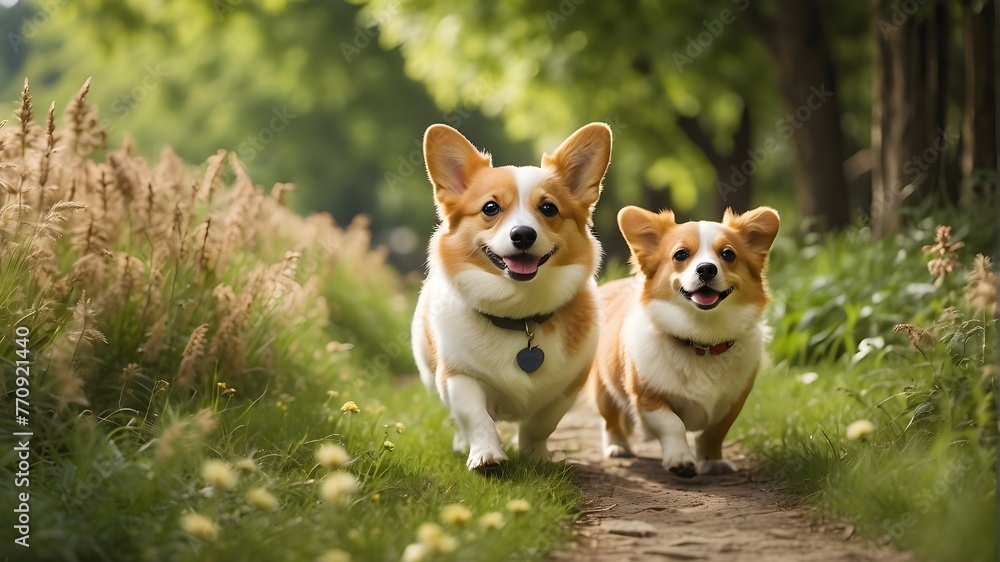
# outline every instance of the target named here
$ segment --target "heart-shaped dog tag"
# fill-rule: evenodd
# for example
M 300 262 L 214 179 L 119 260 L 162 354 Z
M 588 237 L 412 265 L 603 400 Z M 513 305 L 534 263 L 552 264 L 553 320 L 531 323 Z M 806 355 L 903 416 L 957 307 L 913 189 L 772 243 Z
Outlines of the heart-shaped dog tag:
M 538 369 L 542 364 L 544 360 L 544 352 L 538 347 L 531 347 L 529 346 L 519 351 L 516 358 L 518 366 L 527 373 L 531 373 Z

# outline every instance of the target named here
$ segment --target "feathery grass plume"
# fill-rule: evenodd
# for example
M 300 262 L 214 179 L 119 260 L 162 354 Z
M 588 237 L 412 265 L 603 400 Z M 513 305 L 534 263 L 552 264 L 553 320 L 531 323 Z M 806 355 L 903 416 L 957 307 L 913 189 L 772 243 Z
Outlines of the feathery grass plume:
M 39 185 L 40 189 L 39 202 L 39 209 L 44 209 L 46 202 L 45 194 L 52 154 L 55 144 L 54 131 L 55 133 L 55 120 L 54 116 L 55 110 L 55 101 L 50 104 L 47 117 L 46 136 L 46 148 L 41 158 L 39 165 Z
M 59 294 L 67 294 L 75 288 L 80 288 L 89 294 L 98 293 L 105 288 L 109 266 L 109 254 L 88 253 L 77 259 L 73 264 L 69 273 L 54 285 L 53 290 Z
M 993 269 L 991 258 L 982 254 L 977 254 L 967 276 L 967 283 L 964 293 L 965 299 L 970 308 L 978 312 L 984 312 L 990 316 L 996 317 L 997 283 L 997 277 Z
M 263 292 L 265 296 L 263 304 L 265 312 L 274 312 L 288 294 L 297 290 L 299 286 L 295 279 L 296 271 L 300 256 L 298 252 L 285 252 L 282 262 L 275 264 L 269 268 L 267 278 L 264 284 Z
M 214 265 L 217 271 L 223 269 L 230 258 L 240 249 L 253 247 L 258 230 L 262 206 L 265 199 L 255 188 L 246 171 L 245 167 L 235 154 L 230 154 L 228 159 L 230 166 L 236 177 L 233 185 L 220 203 L 225 202 L 229 209 L 224 218 L 217 263 Z
M 221 252 L 214 251 L 213 246 L 210 242 L 210 236 L 212 233 L 212 217 L 208 216 L 204 222 L 199 225 L 191 235 L 197 245 L 198 266 L 201 272 L 214 271 L 216 270 L 217 259 L 221 256 Z
M 893 333 L 900 332 L 905 332 L 911 345 L 917 350 L 923 353 L 933 348 L 937 341 L 935 337 L 930 332 L 912 324 L 897 324 L 893 329 Z
M 206 334 L 210 326 L 206 323 L 198 326 L 192 333 L 183 351 L 181 361 L 176 379 L 176 385 L 181 388 L 185 389 L 190 387 L 194 381 L 205 347 Z
M 33 109 L 29 86 L 27 77 L 25 77 L 20 97 L 20 105 L 15 114 L 20 123 L 20 129 L 18 137 L 20 140 L 20 155 L 22 159 L 25 159 L 29 145 L 29 135 L 33 126 Z
M 143 184 L 149 180 L 143 177 L 142 167 L 134 155 L 134 142 L 130 136 L 126 136 L 123 140 L 121 147 L 107 155 L 107 161 L 116 190 L 122 197 L 127 211 L 130 205 L 141 191 Z
M 251 282 L 251 286 L 245 290 L 238 303 L 231 313 L 223 318 L 212 340 L 210 351 L 211 356 L 217 358 L 220 362 L 220 369 L 234 376 L 244 373 L 246 356 L 244 337 L 245 330 L 248 323 L 249 313 L 254 301 L 257 283 Z
M 152 319 L 161 317 L 164 311 L 164 297 L 161 289 L 164 282 L 163 271 L 163 266 L 156 263 L 147 263 L 145 265 L 148 271 L 147 278 L 145 299 L 141 311 L 140 321 L 143 325 L 147 325 Z
M 207 201 L 210 205 L 213 200 L 215 190 L 225 169 L 225 158 L 227 154 L 226 150 L 220 149 L 216 154 L 210 157 L 207 161 L 207 167 L 198 189 L 195 193 L 195 197 Z M 194 206 L 192 201 L 191 207 Z
M 922 252 L 929 255 L 934 256 L 928 263 L 928 270 L 935 279 L 935 286 L 940 286 L 943 282 L 945 277 L 953 273 L 959 264 L 957 250 L 964 247 L 964 242 L 951 242 L 950 238 L 952 227 L 943 225 L 937 228 L 935 236 L 935 245 L 923 245 Z
M 66 222 L 69 218 L 70 213 L 86 209 L 88 207 L 82 203 L 69 201 L 60 201 L 48 209 L 41 221 L 37 226 L 36 232 L 39 238 L 47 238 L 53 240 L 58 239 L 62 234 L 62 230 L 61 225 Z
M 99 118 L 97 108 L 86 103 L 86 97 L 89 91 L 92 78 L 88 77 L 80 89 L 74 96 L 68 105 L 64 113 L 64 119 L 68 124 L 69 128 L 65 135 L 65 145 L 67 149 L 63 152 L 68 166 L 76 167 L 78 162 L 87 158 L 104 146 L 106 139 L 106 130 Z
M 117 254 L 116 259 L 116 273 L 115 280 L 100 296 L 98 300 L 98 307 L 105 315 L 116 316 L 125 310 L 133 294 L 133 290 L 143 275 L 144 267 L 141 260 L 128 254 Z
M 167 313 L 163 313 L 145 334 L 146 338 L 141 348 L 144 360 L 155 360 L 161 351 L 166 333 L 167 324 L 169 317 Z
M 233 313 L 238 300 L 235 292 L 232 287 L 224 283 L 220 283 L 213 288 L 212 293 L 216 303 L 216 314 L 220 317 L 225 317 Z
M 72 320 L 65 331 L 59 336 L 50 349 L 51 355 L 51 365 L 50 370 L 55 376 L 58 403 L 60 410 L 72 403 L 85 405 L 89 403 L 84 392 L 84 373 L 80 368 L 80 363 L 89 355 L 90 347 L 95 343 L 107 343 L 105 336 L 95 328 L 97 312 L 90 299 L 84 293 L 73 308 Z
M 19 228 L 22 224 L 21 219 L 30 209 L 26 204 L 15 201 L 7 204 L 0 208 L 0 240 L 11 241 L 15 236 Z
M 287 207 L 287 194 L 294 190 L 295 186 L 291 183 L 282 183 L 275 183 L 271 190 L 271 197 L 280 207 Z

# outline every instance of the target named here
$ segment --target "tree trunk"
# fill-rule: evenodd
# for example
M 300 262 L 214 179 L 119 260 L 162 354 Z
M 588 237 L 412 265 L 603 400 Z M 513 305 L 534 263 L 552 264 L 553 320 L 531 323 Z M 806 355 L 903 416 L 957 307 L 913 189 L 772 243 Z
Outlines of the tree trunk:
M 844 157 L 844 139 L 840 124 L 841 112 L 836 94 L 835 69 L 825 40 L 819 8 L 815 0 L 776 0 L 774 15 L 768 18 L 758 10 L 757 3 L 749 3 L 746 12 L 750 24 L 775 61 L 780 95 L 788 112 L 780 122 L 779 128 L 786 140 L 791 140 L 795 149 L 796 201 L 797 211 L 802 218 L 813 218 L 812 229 L 821 232 L 842 228 L 850 223 L 850 208 L 847 185 L 842 168 Z
M 733 149 L 727 154 L 723 154 L 716 149 L 709 136 L 701 127 L 696 118 L 681 116 L 677 117 L 678 126 L 696 146 L 702 150 L 714 168 L 717 176 L 716 185 L 717 196 L 715 205 L 717 214 L 720 218 L 728 207 L 739 213 L 749 210 L 752 198 L 753 177 L 758 170 L 760 163 L 754 156 L 754 151 L 750 148 L 751 134 L 750 109 L 744 102 L 738 127 L 732 136 Z
M 941 2 L 935 2 L 922 19 L 899 11 L 897 6 L 887 6 L 882 0 L 872 0 L 876 52 L 873 83 L 873 107 L 871 131 L 872 157 L 872 181 L 871 224 L 874 238 L 879 239 L 898 231 L 902 227 L 904 200 L 915 193 L 921 200 L 937 192 L 947 152 L 957 141 L 957 135 L 946 128 L 947 76 L 946 56 L 947 46 L 948 11 Z
M 984 202 L 992 191 L 996 183 L 982 172 L 994 169 L 997 165 L 996 112 L 996 96 L 991 71 L 994 67 L 996 54 L 993 49 L 995 3 L 986 2 L 978 14 L 970 2 L 965 2 L 963 7 L 964 13 L 963 32 L 965 68 L 965 93 L 962 138 L 961 170 L 963 181 L 961 196 L 964 203 Z

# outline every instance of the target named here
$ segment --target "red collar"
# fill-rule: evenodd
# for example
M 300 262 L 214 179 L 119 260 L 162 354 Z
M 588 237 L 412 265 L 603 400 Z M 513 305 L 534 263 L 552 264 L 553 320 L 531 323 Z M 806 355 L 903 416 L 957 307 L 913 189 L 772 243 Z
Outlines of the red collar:
M 675 338 L 685 345 L 693 348 L 698 356 L 704 356 L 707 352 L 711 355 L 715 356 L 720 355 L 726 352 L 735 344 L 734 340 L 723 342 L 716 344 L 704 344 L 680 338 Z

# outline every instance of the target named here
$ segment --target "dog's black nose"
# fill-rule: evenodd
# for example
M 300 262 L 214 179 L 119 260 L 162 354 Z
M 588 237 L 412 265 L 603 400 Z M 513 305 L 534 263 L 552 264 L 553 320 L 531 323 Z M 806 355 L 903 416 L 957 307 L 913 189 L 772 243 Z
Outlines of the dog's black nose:
M 696 273 L 699 279 L 704 282 L 708 282 L 715 278 L 718 272 L 717 266 L 714 264 L 705 262 L 700 264 L 696 267 Z
M 514 227 L 510 232 L 510 238 L 516 249 L 525 250 L 531 247 L 537 239 L 537 232 L 532 228 L 524 225 Z

